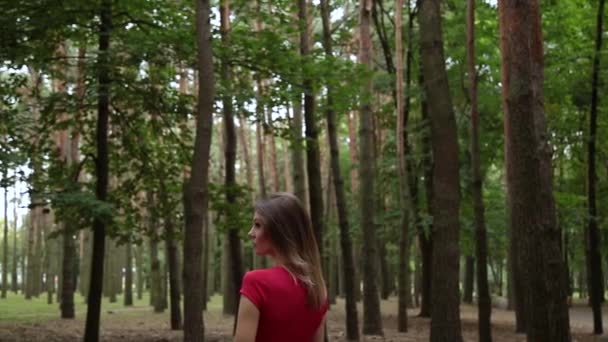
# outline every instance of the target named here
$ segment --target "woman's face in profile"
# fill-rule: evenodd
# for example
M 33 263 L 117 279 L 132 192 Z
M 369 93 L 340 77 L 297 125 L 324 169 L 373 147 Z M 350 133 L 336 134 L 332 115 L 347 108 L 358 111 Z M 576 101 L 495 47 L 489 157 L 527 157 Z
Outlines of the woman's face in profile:
M 257 255 L 272 255 L 274 251 L 272 244 L 266 230 L 264 226 L 264 221 L 263 217 L 256 212 L 253 218 L 253 223 L 248 235 L 252 241 L 254 250 Z

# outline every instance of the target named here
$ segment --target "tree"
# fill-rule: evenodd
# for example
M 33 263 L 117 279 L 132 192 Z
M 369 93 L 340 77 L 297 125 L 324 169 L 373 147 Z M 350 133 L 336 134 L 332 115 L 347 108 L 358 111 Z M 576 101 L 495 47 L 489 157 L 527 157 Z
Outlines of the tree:
M 337 121 L 333 101 L 333 88 L 328 84 L 327 89 L 326 120 L 327 118 L 328 135 L 330 146 L 331 177 L 333 181 L 338 215 L 340 234 L 340 243 L 342 254 L 344 286 L 346 298 L 345 308 L 346 316 L 346 334 L 347 340 L 358 341 L 359 337 L 358 319 L 355 294 L 355 281 L 354 276 L 355 268 L 352 247 L 352 241 L 350 237 L 350 227 L 348 217 L 344 187 L 340 166 L 339 147 L 337 137 Z M 320 6 L 321 10 L 323 29 L 323 44 L 326 56 L 329 58 L 332 54 L 332 44 L 330 14 L 330 0 L 321 0 Z
M 2 281 L 1 298 L 6 298 L 8 289 L 8 230 L 8 198 L 8 187 L 9 183 L 8 178 L 8 169 L 3 171 L 2 180 L 2 186 L 4 189 L 4 208 L 3 224 L 4 228 L 3 237 L 3 251 L 2 274 Z
M 196 0 L 196 34 L 198 51 L 197 58 L 199 74 L 197 118 L 196 133 L 190 178 L 185 186 L 184 197 L 184 203 L 186 224 L 185 228 L 184 251 L 184 340 L 190 342 L 202 342 L 204 338 L 204 330 L 202 310 L 201 275 L 202 233 L 204 213 L 207 209 L 208 201 L 208 174 L 210 149 L 212 129 L 212 120 L 215 89 L 211 41 L 210 12 L 209 0 Z
M 372 81 L 370 75 L 362 88 L 360 98 L 360 120 L 359 133 L 360 159 L 365 161 L 359 166 L 361 225 L 363 232 L 363 280 L 364 284 L 363 303 L 364 308 L 363 323 L 363 333 L 370 335 L 383 335 L 382 320 L 380 309 L 379 296 L 376 282 L 377 276 L 377 248 L 376 235 L 374 178 L 375 173 L 373 160 L 373 143 L 374 139 L 373 126 L 373 114 L 371 105 L 372 87 Z M 371 16 L 374 0 L 359 0 L 359 19 L 359 52 L 358 61 L 370 72 L 372 68 L 371 51 L 371 35 L 370 30 Z
M 483 199 L 483 182 L 481 172 L 481 157 L 479 139 L 479 115 L 477 101 L 477 73 L 475 63 L 475 0 L 467 0 L 467 59 L 469 78 L 469 97 L 471 109 L 471 113 L 470 130 L 471 130 L 470 147 L 472 174 L 472 187 L 476 237 L 476 258 L 478 309 L 478 328 L 479 340 L 483 342 L 491 342 L 491 301 L 488 284 L 487 265 L 487 247 L 485 221 L 485 211 Z
M 310 214 L 314 230 L 320 253 L 322 256 L 323 236 L 324 227 L 323 218 L 323 209 L 322 186 L 320 166 L 320 157 L 317 126 L 315 116 L 315 97 L 312 78 L 306 74 L 307 70 L 303 69 L 304 111 L 305 130 L 306 140 L 306 169 L 308 177 Z M 309 44 L 308 21 L 308 8 L 306 0 L 298 0 L 298 15 L 300 27 L 300 52 L 305 64 L 309 62 L 310 48 Z
M 440 0 L 423 0 L 420 14 L 422 72 L 425 80 L 424 89 L 426 97 L 433 100 L 428 102 L 428 112 L 430 117 L 432 148 L 434 160 L 432 198 L 433 231 L 432 292 L 433 304 L 431 308 L 431 342 L 446 341 L 454 342 L 462 341 L 459 308 L 459 206 L 460 189 L 459 184 L 459 174 L 457 128 L 451 100 L 444 57 L 440 5 Z
M 600 239 L 598 225 L 596 193 L 597 176 L 596 171 L 596 147 L 598 104 L 599 72 L 603 30 L 603 21 L 605 1 L 600 0 L 598 6 L 595 45 L 595 51 L 593 63 L 592 80 L 591 108 L 589 126 L 589 133 L 587 145 L 587 205 L 588 209 L 587 244 L 588 285 L 590 296 L 590 301 L 593 313 L 594 329 L 594 334 L 603 334 L 602 311 L 601 305 L 603 301 L 604 295 L 603 277 L 601 255 L 599 243 Z
M 406 159 L 407 155 L 407 125 L 405 117 L 404 99 L 403 64 L 402 17 L 403 1 L 399 0 L 395 2 L 395 21 L 396 79 L 396 103 L 397 125 L 396 129 L 399 179 L 399 195 L 401 216 L 399 246 L 399 257 L 398 322 L 398 330 L 401 332 L 407 332 L 407 308 L 410 297 L 410 287 L 409 254 L 410 250 L 409 231 L 409 226 L 411 203 L 408 174 L 408 167 Z
M 96 138 L 97 152 L 95 164 L 96 182 L 96 198 L 100 201 L 106 201 L 108 189 L 108 127 L 109 115 L 110 61 L 109 55 L 110 49 L 110 35 L 112 24 L 112 2 L 108 0 L 102 0 L 100 10 L 99 39 L 99 47 L 97 63 L 98 81 L 98 108 L 96 132 Z M 97 342 L 99 338 L 99 328 L 101 304 L 104 256 L 105 252 L 106 224 L 102 218 L 97 216 L 94 220 L 93 227 L 93 248 L 90 286 L 87 303 L 87 314 L 84 339 L 87 342 Z
M 521 256 L 515 260 L 528 285 L 524 294 L 526 331 L 528 341 L 571 341 L 566 295 L 566 281 L 560 249 L 560 235 L 556 220 L 552 183 L 551 152 L 545 127 L 543 86 L 544 66 L 539 2 L 535 0 L 527 2 L 511 2 L 502 0 L 498 3 L 503 42 L 501 49 L 504 65 L 503 88 L 504 103 L 507 182 L 509 195 L 510 217 L 512 227 L 521 227 L 519 240 Z M 520 44 L 525 40 L 530 44 Z M 522 294 L 516 292 L 516 298 Z
M 243 265 L 239 232 L 238 217 L 239 209 L 237 201 L 237 186 L 235 172 L 235 167 L 237 147 L 237 141 L 236 130 L 234 120 L 232 98 L 227 91 L 222 97 L 225 140 L 224 148 L 225 162 L 225 175 L 224 179 L 225 193 L 225 197 L 228 208 L 227 216 L 228 228 L 229 261 L 231 272 L 231 276 L 228 280 L 234 285 L 231 288 L 235 291 L 234 298 L 238 298 L 239 291 L 241 287 L 243 274 Z M 230 40 L 230 7 L 229 0 L 223 0 L 220 5 L 221 23 L 221 35 L 224 48 L 229 52 Z M 232 71 L 227 60 L 222 60 L 222 78 L 225 83 L 225 89 L 231 90 Z M 236 302 L 236 310 L 238 313 L 238 299 Z M 237 317 L 235 314 L 235 328 Z

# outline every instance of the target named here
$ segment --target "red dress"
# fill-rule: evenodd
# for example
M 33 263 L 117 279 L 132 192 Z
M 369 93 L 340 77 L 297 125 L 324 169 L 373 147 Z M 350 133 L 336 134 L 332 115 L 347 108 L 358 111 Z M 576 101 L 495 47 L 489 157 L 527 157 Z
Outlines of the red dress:
M 318 310 L 311 307 L 307 302 L 307 289 L 301 282 L 297 280 L 283 267 L 278 266 L 272 268 L 249 271 L 244 276 L 240 293 L 245 296 L 258 308 L 260 315 L 256 338 L 256 342 L 311 342 L 328 308 L 327 302 Z

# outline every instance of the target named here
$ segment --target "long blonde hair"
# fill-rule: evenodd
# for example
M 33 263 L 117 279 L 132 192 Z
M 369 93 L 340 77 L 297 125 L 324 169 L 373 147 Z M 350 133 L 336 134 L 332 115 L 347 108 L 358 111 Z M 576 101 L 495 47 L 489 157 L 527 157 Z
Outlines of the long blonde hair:
M 262 217 L 264 227 L 278 254 L 285 259 L 285 267 L 299 280 L 305 285 L 308 291 L 308 301 L 313 307 L 318 309 L 324 304 L 327 295 L 321 265 L 321 260 L 310 217 L 299 199 L 292 194 L 282 192 L 271 194 L 268 198 L 258 201 L 255 206 L 255 212 Z

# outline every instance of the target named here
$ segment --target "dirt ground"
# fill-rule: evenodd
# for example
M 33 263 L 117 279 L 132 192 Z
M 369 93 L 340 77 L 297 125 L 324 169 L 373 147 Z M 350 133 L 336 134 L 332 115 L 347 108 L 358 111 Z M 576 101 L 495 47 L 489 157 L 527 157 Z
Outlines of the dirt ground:
M 169 330 L 169 313 L 155 314 L 147 307 L 135 307 L 108 312 L 104 310 L 102 318 L 101 340 L 109 342 L 165 342 L 182 341 L 182 332 Z M 0 342 L 34 342 L 81 341 L 84 330 L 84 316 L 73 320 L 56 319 L 24 324 L 0 322 Z M 396 299 L 382 301 L 383 320 L 385 337 L 365 336 L 361 341 L 428 341 L 430 319 L 416 317 L 417 310 L 409 310 L 409 333 L 400 333 L 396 332 Z M 592 329 L 591 313 L 588 307 L 578 304 L 570 310 L 573 340 L 582 342 L 595 341 L 608 341 L 608 336 L 595 337 L 589 333 Z M 514 333 L 514 312 L 497 309 L 492 310 L 493 337 L 496 342 L 526 341 L 524 335 Z M 231 341 L 230 334 L 232 323 L 232 316 L 223 316 L 219 310 L 213 310 L 205 313 L 206 341 Z M 345 340 L 343 302 L 339 301 L 328 314 L 328 325 L 330 341 L 340 342 Z M 464 341 L 477 341 L 476 308 L 470 305 L 462 305 L 461 312 Z M 608 315 L 604 315 L 604 327 L 608 321 Z M 359 305 L 359 316 L 362 312 Z

